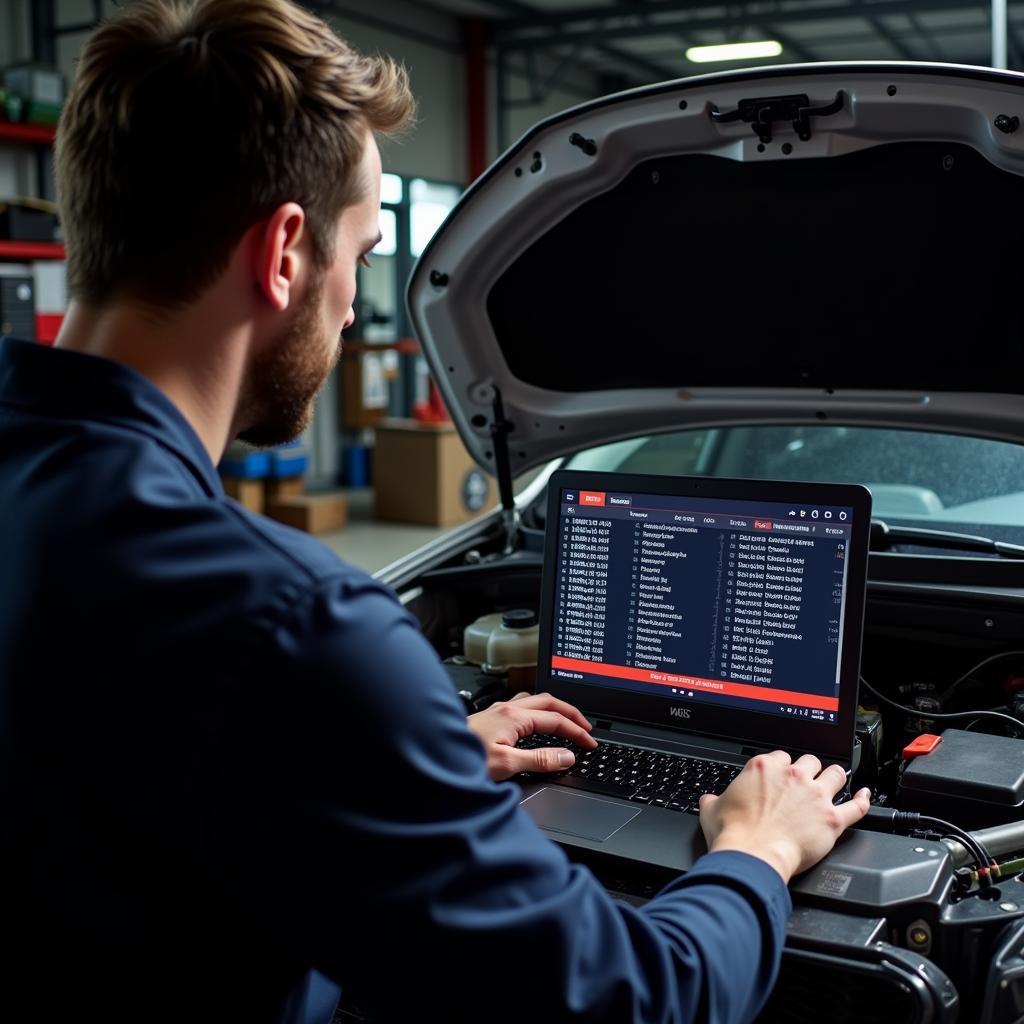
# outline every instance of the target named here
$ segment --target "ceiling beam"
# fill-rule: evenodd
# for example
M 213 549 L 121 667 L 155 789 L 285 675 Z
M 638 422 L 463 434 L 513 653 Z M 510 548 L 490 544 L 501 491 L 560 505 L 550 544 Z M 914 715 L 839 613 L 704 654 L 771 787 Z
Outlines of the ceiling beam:
M 681 5 L 673 0 L 647 0 L 643 5 L 644 10 L 640 10 L 635 0 L 618 0 L 620 1 L 587 8 L 574 8 L 534 10 L 531 15 L 511 17 L 505 24 L 511 32 L 526 27 L 538 27 L 551 28 L 596 21 L 607 21 L 628 18 L 645 17 L 653 13 L 678 11 Z M 484 0 L 490 4 L 495 0 Z
M 538 45 L 551 46 L 570 44 L 583 35 L 593 37 L 595 32 L 603 31 L 609 39 L 617 40 L 698 30 L 723 32 L 745 24 L 767 22 L 775 26 L 818 23 L 846 16 L 866 16 L 860 6 L 843 3 L 818 4 L 804 8 L 789 5 L 783 6 L 775 0 L 742 3 L 723 12 L 722 5 L 680 8 L 677 3 L 667 7 L 658 0 L 650 0 L 649 8 L 663 8 L 663 13 L 656 23 L 648 23 L 646 16 L 640 20 L 635 7 L 630 6 L 628 21 L 598 13 L 585 18 L 576 15 L 569 24 L 579 27 L 558 27 L 546 22 L 528 23 L 503 21 L 495 24 L 492 30 L 492 41 L 497 45 L 513 49 Z M 870 5 L 870 16 L 875 19 L 896 14 L 926 14 L 933 11 L 974 10 L 965 0 L 875 0 Z M 606 13 L 610 8 L 606 7 L 595 9 Z M 623 10 L 621 3 L 610 9 Z
M 922 24 L 919 18 L 914 13 L 907 16 L 911 27 L 917 34 L 925 45 L 926 51 L 929 55 L 928 59 L 937 60 L 943 59 L 938 42 L 933 32 Z
M 626 63 L 631 68 L 646 75 L 645 84 L 649 81 L 661 81 L 678 77 L 678 71 L 663 64 L 651 61 L 646 58 L 603 43 L 594 44 L 594 48 L 617 61 Z
M 957 50 L 957 45 L 964 37 L 964 28 L 954 25 L 928 30 L 928 44 L 930 51 L 924 59 L 985 64 L 982 51 Z M 808 59 L 822 60 L 821 53 L 840 52 L 844 45 L 862 47 L 877 41 L 877 36 L 866 22 L 862 21 L 859 28 L 853 31 L 832 34 L 827 32 L 826 26 L 821 27 L 826 30 L 809 41 L 818 55 Z M 678 70 L 678 78 L 697 72 L 700 68 L 683 63 Z M 980 27 L 969 34 L 989 38 L 988 30 Z M 768 36 L 779 38 L 772 27 L 766 24 L 762 26 Z M 664 62 L 671 59 L 667 48 L 660 60 Z M 700 66 L 702 74 L 710 66 Z M 942 49 L 941 57 L 939 50 L 940 45 Z
M 1009 50 L 1011 55 L 1009 63 L 1011 69 L 1020 70 L 1024 69 L 1024 45 L 1020 34 L 1014 24 L 1010 23 L 1008 18 L 1007 29 Z M 991 17 L 991 11 L 989 8 L 989 13 Z
M 463 50 L 462 43 L 452 39 L 446 39 L 406 24 L 401 24 L 386 18 L 353 10 L 340 6 L 338 0 L 303 0 L 306 7 L 321 15 L 332 15 L 352 21 L 456 54 L 461 54 Z
M 851 13 L 860 14 L 880 37 L 892 47 L 898 57 L 908 60 L 914 60 L 918 59 L 915 53 L 907 44 L 905 40 L 896 35 L 884 22 L 882 18 L 872 14 L 867 4 L 861 2 L 854 6 Z
M 821 59 L 812 52 L 804 42 L 798 41 L 787 33 L 779 29 L 774 23 L 762 22 L 759 27 L 764 34 L 764 38 L 775 40 L 782 44 L 783 48 L 801 61 L 806 62 L 814 62 Z
M 674 70 L 609 44 L 606 40 L 613 37 L 599 31 L 591 34 L 589 45 L 620 63 L 629 67 L 638 74 L 643 82 L 658 81 L 676 77 Z M 488 4 L 517 18 L 531 18 L 546 13 L 518 0 L 484 0 Z M 498 23 L 491 40 L 496 42 L 503 23 Z M 542 38 L 536 42 L 545 49 L 549 46 Z
M 825 31 L 814 39 L 814 45 L 819 48 L 836 50 L 846 44 L 854 45 L 860 47 L 869 44 L 877 38 L 869 26 L 865 22 L 862 28 L 854 32 L 831 34 Z M 946 26 L 941 28 L 931 30 L 930 37 L 934 46 L 943 45 L 944 51 L 955 51 L 957 40 L 962 40 L 964 32 L 961 26 Z M 962 54 L 954 52 L 947 56 L 941 59 L 946 62 L 962 62 Z M 971 31 L 971 35 L 979 34 L 986 39 L 990 38 L 988 30 Z M 932 60 L 931 55 L 927 59 Z

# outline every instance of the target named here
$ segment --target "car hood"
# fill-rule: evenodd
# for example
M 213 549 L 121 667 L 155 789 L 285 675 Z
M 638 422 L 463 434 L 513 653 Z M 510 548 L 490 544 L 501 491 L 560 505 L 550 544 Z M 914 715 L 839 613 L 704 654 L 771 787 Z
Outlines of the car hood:
M 476 462 L 494 471 L 499 437 L 506 436 L 512 475 L 565 452 L 630 436 L 697 425 L 827 422 L 949 431 L 1024 441 L 1024 328 L 1019 287 L 1024 246 L 1024 75 L 978 68 L 919 64 L 814 64 L 705 75 L 633 90 L 582 105 L 535 125 L 468 189 L 422 255 L 410 280 L 407 298 L 411 321 L 459 432 Z

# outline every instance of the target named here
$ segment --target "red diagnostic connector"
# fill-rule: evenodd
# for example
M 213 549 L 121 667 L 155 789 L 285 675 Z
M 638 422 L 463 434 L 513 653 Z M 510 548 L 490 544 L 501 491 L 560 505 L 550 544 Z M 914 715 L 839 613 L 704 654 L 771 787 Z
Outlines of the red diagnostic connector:
M 904 747 L 903 752 L 903 758 L 908 761 L 918 756 L 931 753 L 941 742 L 941 736 L 926 733 L 918 736 L 911 743 Z

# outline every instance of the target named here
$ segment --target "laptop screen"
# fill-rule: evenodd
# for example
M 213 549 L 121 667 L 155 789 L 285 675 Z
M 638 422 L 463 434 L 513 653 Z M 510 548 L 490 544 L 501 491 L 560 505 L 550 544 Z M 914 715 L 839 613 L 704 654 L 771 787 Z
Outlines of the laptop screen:
M 629 478 L 606 474 L 557 474 L 548 485 L 557 487 L 554 557 L 547 658 L 551 682 L 615 690 L 668 700 L 679 718 L 699 717 L 698 708 L 761 712 L 825 729 L 839 725 L 845 630 L 853 620 L 858 634 L 851 639 L 859 653 L 864 579 L 854 588 L 857 616 L 849 617 L 851 538 L 866 533 L 864 490 L 783 484 L 779 495 L 742 497 L 742 482 L 706 482 L 681 495 L 680 486 L 640 490 L 635 485 L 657 483 L 657 478 Z M 772 485 L 750 482 L 749 490 L 766 492 Z

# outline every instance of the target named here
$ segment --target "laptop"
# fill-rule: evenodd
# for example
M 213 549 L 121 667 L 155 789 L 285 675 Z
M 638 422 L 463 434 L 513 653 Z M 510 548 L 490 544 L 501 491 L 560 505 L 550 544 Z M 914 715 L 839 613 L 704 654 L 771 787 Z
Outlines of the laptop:
M 522 806 L 554 840 L 582 854 L 679 871 L 687 869 L 706 850 L 696 811 L 700 792 L 721 792 L 752 755 L 780 748 L 795 758 L 807 752 L 852 772 L 871 502 L 868 489 L 854 485 L 646 476 L 605 472 L 557 471 L 549 479 L 541 605 L 537 688 L 576 705 L 589 719 L 601 748 L 594 755 L 579 751 L 573 769 L 558 776 L 521 776 Z

